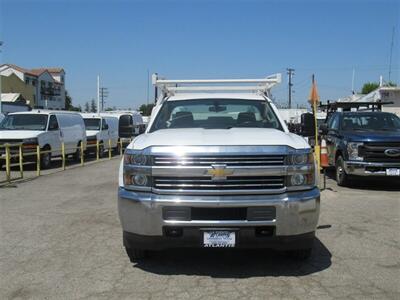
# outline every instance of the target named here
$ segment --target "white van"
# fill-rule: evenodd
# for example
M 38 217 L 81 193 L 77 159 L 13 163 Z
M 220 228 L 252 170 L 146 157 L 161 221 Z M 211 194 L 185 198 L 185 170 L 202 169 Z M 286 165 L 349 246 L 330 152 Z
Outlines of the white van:
M 112 116 L 117 117 L 119 121 L 118 130 L 119 138 L 124 142 L 128 143 L 136 136 L 145 132 L 145 125 L 143 121 L 142 117 L 140 113 L 136 111 L 108 111 L 110 112 L 101 113 L 102 116 Z
M 81 144 L 86 150 L 86 134 L 84 122 L 82 116 L 78 113 L 73 112 L 55 111 L 36 110 L 28 112 L 20 112 L 8 114 L 0 125 L 0 144 L 18 144 L 23 143 L 23 152 L 34 152 L 38 144 L 42 150 L 51 150 L 51 152 L 41 154 L 41 168 L 50 168 L 52 157 L 61 156 L 61 152 L 62 143 L 64 143 L 66 155 L 73 155 L 76 160 L 80 160 L 81 156 Z M 31 160 L 35 160 L 36 156 L 26 156 L 23 161 Z M 4 156 L 5 152 L 4 148 L 0 148 L 0 155 Z M 19 151 L 17 147 L 11 149 L 12 152 Z M 0 161 L 4 164 L 4 159 Z
M 4 114 L 0 113 L 0 124 L 5 117 Z
M 118 128 L 119 122 L 117 117 L 113 116 L 101 116 L 97 114 L 81 113 L 85 124 L 88 148 L 87 147 L 87 152 L 90 153 L 96 152 L 96 147 L 97 141 L 99 141 L 99 156 L 102 157 L 104 153 L 104 151 L 109 149 L 111 144 L 111 148 L 118 153 L 119 149 L 119 143 Z

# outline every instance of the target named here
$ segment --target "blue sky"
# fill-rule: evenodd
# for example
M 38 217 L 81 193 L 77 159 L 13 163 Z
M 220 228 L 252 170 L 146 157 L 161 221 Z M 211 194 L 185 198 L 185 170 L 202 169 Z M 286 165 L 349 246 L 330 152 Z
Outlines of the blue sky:
M 282 84 L 272 91 L 278 102 L 285 103 L 287 99 L 287 78 L 285 71 L 287 67 L 295 68 L 293 105 L 306 103 L 309 91 L 311 74 L 315 73 L 321 98 L 325 100 L 347 95 L 351 92 L 352 69 L 355 68 L 355 87 L 359 91 L 363 82 L 378 80 L 381 74 L 388 80 L 389 59 L 392 28 L 396 27 L 392 63 L 392 81 L 400 81 L 399 33 L 400 1 L 189 1 L 132 1 L 46 0 L 42 1 L 0 0 L 0 40 L 4 41 L 1 56 L 1 62 L 14 63 L 23 67 L 61 66 L 67 71 L 66 86 L 76 106 L 96 97 L 96 75 L 101 74 L 102 86 L 108 87 L 110 96 L 107 105 L 124 108 L 135 107 L 147 101 L 147 70 L 158 73 L 169 78 L 230 78 L 261 77 L 278 72 L 284 73 Z

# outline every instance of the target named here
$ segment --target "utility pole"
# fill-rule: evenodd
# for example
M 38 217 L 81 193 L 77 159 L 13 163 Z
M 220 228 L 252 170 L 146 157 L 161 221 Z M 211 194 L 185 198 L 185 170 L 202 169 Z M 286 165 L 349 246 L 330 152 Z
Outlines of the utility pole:
M 98 74 L 97 79 L 97 111 L 99 115 L 100 113 L 100 77 Z
M 394 39 L 395 31 L 395 27 L 393 27 L 392 32 L 391 45 L 390 50 L 389 67 L 388 81 L 390 82 L 391 80 L 392 64 L 392 57 L 393 53 Z
M 108 96 L 108 88 L 101 87 L 100 90 L 101 107 L 101 110 L 99 111 L 104 111 L 105 98 L 109 97 Z
M 147 69 L 147 106 L 149 103 L 149 90 L 150 80 L 149 69 Z
M 294 71 L 296 71 L 292 68 L 287 68 L 288 80 L 288 106 L 289 110 L 291 108 L 292 100 L 292 85 L 293 87 L 292 79 L 293 74 L 294 76 Z

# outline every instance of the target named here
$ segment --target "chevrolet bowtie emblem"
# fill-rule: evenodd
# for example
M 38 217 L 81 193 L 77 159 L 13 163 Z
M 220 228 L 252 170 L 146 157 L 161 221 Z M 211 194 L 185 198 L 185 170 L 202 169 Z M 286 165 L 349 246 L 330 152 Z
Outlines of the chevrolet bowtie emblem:
M 234 172 L 234 170 L 230 169 L 226 169 L 227 166 L 225 164 L 222 164 L 218 165 L 211 165 L 212 169 L 207 170 L 207 175 L 211 175 L 212 176 L 212 180 L 226 180 L 227 178 L 227 176 L 232 175 Z

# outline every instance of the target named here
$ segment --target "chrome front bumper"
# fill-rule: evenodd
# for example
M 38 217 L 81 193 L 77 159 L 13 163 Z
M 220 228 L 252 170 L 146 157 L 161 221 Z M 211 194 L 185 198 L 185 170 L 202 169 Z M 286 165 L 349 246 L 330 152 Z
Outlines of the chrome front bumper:
M 391 168 L 399 168 L 400 170 L 400 163 L 387 163 L 367 162 L 349 161 L 345 161 L 344 164 L 344 168 L 346 173 L 350 175 L 361 176 L 387 176 L 386 173 L 386 169 Z
M 130 191 L 123 188 L 119 188 L 118 195 L 118 209 L 123 231 L 135 234 L 147 236 L 163 236 L 163 227 L 167 226 L 182 227 L 224 227 L 222 228 L 241 227 L 274 226 L 276 236 L 289 236 L 298 235 L 315 231 L 318 222 L 320 205 L 320 191 L 316 188 L 307 191 L 291 192 L 273 195 L 235 195 L 213 196 L 195 195 L 197 196 L 179 195 L 164 195 L 149 193 Z M 162 211 L 164 206 L 201 207 L 211 208 L 222 207 L 243 207 L 274 206 L 276 209 L 276 215 L 275 219 L 268 221 L 226 220 L 206 220 L 186 221 L 164 220 Z

